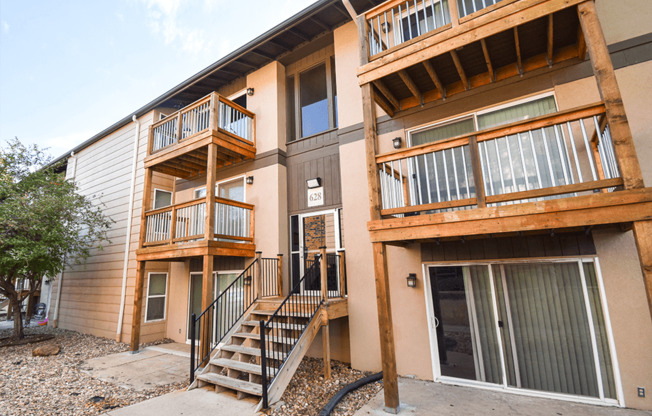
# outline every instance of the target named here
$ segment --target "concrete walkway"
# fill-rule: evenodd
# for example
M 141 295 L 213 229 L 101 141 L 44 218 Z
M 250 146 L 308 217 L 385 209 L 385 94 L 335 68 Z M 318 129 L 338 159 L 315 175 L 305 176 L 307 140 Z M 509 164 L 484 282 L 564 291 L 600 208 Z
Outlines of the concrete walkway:
M 217 394 L 211 389 L 195 389 L 188 391 L 177 391 L 161 396 L 127 407 L 105 413 L 109 416 L 181 416 L 209 415 L 232 416 L 253 416 L 258 402 L 251 400 L 238 400 L 233 396 L 223 393 Z
M 479 415 L 494 416 L 572 416 L 651 416 L 652 412 L 641 411 L 611 407 L 589 405 L 559 400 L 529 397 L 510 393 L 492 391 L 475 388 L 446 385 L 438 383 L 406 379 L 399 379 L 399 391 L 401 406 L 399 415 L 429 416 L 433 415 L 460 416 Z M 354 416 L 389 416 L 384 410 L 384 397 L 382 389 L 371 401 L 357 412 Z
M 147 347 L 135 354 L 124 352 L 96 358 L 85 361 L 80 369 L 94 378 L 127 388 L 141 391 L 164 385 L 182 382 L 188 379 L 189 363 L 189 354 L 182 351 L 184 344 L 166 344 L 158 346 Z

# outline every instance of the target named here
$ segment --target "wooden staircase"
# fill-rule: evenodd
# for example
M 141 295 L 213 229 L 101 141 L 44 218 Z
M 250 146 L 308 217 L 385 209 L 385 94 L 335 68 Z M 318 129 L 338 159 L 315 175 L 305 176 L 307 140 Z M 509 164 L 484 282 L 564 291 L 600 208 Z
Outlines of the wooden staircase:
M 260 398 L 263 394 L 262 381 L 260 320 L 267 321 L 281 303 L 283 298 L 257 300 L 252 309 L 211 357 L 209 362 L 197 376 L 196 381 L 191 387 L 208 387 L 213 386 L 218 393 L 227 391 L 236 393 L 239 400 L 248 397 Z M 274 353 L 267 352 L 268 380 L 274 378 L 268 389 L 270 395 L 279 399 L 322 324 L 321 312 L 316 313 L 311 321 L 307 313 L 293 312 L 281 314 L 282 322 L 277 322 L 265 332 L 267 336 L 271 335 L 277 347 Z M 274 377 L 274 371 L 286 357 L 288 358 L 280 372 Z M 304 331 L 308 325 L 310 330 Z

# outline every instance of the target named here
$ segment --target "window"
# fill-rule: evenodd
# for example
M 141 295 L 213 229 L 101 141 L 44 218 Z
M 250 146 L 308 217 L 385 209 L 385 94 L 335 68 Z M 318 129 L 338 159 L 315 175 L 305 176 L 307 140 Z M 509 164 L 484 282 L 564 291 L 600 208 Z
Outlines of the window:
M 196 189 L 194 192 L 194 197 L 195 199 L 200 198 L 205 198 L 206 196 L 206 188 L 204 187 L 202 188 Z
M 172 205 L 172 192 L 158 189 L 154 189 L 154 209 L 166 207 Z
M 335 79 L 334 59 L 332 57 L 325 62 L 294 75 L 288 76 L 286 84 L 288 121 L 288 141 L 310 136 L 337 127 L 337 97 Z
M 245 202 L 245 177 L 239 177 L 237 178 L 217 183 L 216 186 L 216 196 L 240 202 Z M 195 189 L 194 194 L 195 198 L 206 198 L 206 187 L 201 188 Z
M 149 273 L 148 280 L 148 284 L 146 304 L 146 313 L 145 322 L 155 321 L 165 319 L 166 296 L 167 288 L 167 273 Z

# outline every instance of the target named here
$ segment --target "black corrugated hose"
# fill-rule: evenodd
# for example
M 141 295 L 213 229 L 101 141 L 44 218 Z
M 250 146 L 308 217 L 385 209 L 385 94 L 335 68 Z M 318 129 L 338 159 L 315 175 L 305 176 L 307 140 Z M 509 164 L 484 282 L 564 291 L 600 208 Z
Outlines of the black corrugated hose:
M 339 402 L 349 393 L 365 385 L 382 379 L 383 374 L 384 373 L 380 372 L 363 378 L 356 381 L 346 386 L 337 393 L 327 404 L 321 411 L 318 416 L 328 416 L 334 409 Z

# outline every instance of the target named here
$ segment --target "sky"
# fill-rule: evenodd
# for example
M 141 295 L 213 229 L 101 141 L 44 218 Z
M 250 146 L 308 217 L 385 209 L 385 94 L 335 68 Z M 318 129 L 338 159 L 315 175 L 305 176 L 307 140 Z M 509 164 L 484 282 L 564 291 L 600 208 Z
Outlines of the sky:
M 5 146 L 7 140 L 17 137 L 25 144 L 35 143 L 56 158 L 83 142 L 239 47 L 310 5 L 313 0 L 30 0 L 0 0 L 0 146 Z

